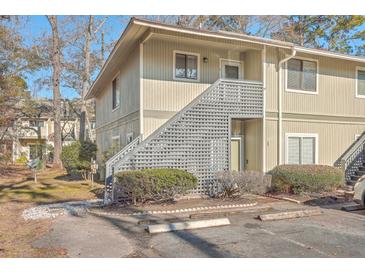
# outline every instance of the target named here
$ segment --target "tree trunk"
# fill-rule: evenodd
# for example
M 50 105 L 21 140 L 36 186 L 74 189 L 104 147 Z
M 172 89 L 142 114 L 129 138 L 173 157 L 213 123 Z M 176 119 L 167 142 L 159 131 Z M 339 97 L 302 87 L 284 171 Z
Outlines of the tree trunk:
M 62 147 L 61 116 L 61 110 L 60 79 L 61 69 L 60 42 L 60 38 L 58 33 L 57 20 L 56 16 L 52 15 L 47 17 L 52 29 L 52 44 L 53 48 L 52 57 L 53 79 L 53 94 L 54 116 L 54 152 L 53 167 L 58 168 L 62 168 L 61 155 Z
M 89 21 L 87 26 L 87 30 L 85 36 L 85 43 L 84 52 L 85 64 L 83 76 L 83 80 L 82 91 L 81 100 L 82 104 L 81 106 L 80 125 L 80 129 L 79 138 L 81 142 L 85 142 L 86 138 L 90 139 L 90 137 L 85 135 L 86 131 L 86 126 L 87 116 L 86 103 L 85 99 L 84 99 L 89 88 L 90 72 L 90 47 L 92 31 L 93 21 L 93 16 L 89 16 Z M 90 133 L 90 128 L 88 132 Z

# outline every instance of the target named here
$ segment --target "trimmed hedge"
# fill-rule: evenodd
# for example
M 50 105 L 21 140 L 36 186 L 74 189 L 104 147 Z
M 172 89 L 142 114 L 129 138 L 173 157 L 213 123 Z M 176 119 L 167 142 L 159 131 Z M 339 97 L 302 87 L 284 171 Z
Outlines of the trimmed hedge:
M 343 171 L 335 167 L 323 165 L 282 165 L 276 167 L 271 171 L 272 177 L 272 190 L 275 192 L 281 192 L 299 194 L 305 192 L 318 193 L 331 191 L 343 185 L 344 177 Z
M 167 169 L 164 168 L 160 169 L 149 169 L 126 171 L 115 174 L 116 180 L 114 191 L 119 194 L 124 194 L 131 198 L 134 204 L 140 202 L 142 203 L 151 200 L 157 201 L 162 200 L 168 200 L 174 198 L 175 195 L 182 194 L 186 194 L 188 190 L 194 189 L 197 185 L 197 178 L 193 175 L 183 170 L 175 169 Z

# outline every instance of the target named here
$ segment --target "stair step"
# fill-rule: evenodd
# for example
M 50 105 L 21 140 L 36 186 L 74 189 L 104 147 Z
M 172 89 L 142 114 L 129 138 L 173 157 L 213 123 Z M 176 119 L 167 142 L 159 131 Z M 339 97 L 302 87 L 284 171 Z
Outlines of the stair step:
M 361 166 L 357 169 L 360 171 L 365 171 L 365 166 Z

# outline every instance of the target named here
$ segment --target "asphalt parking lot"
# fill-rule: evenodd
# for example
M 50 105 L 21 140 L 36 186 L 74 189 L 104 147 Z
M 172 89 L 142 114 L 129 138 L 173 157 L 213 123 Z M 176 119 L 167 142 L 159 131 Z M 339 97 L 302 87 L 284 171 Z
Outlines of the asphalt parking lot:
M 323 214 L 316 216 L 285 220 L 265 222 L 256 219 L 258 212 L 242 213 L 229 216 L 232 225 L 227 226 L 156 234 L 150 235 L 145 230 L 145 224 L 138 224 L 139 218 L 133 217 L 99 216 L 92 214 L 84 216 L 64 216 L 54 220 L 52 231 L 48 234 L 34 243 L 35 247 L 61 247 L 66 249 L 68 256 L 73 257 L 305 257 L 309 258 L 324 257 L 365 257 L 365 210 L 352 212 L 346 212 L 332 208 L 322 208 Z M 286 202 L 279 201 L 271 204 L 273 211 L 300 209 L 304 206 Z M 175 218 L 184 220 L 183 216 L 175 216 Z

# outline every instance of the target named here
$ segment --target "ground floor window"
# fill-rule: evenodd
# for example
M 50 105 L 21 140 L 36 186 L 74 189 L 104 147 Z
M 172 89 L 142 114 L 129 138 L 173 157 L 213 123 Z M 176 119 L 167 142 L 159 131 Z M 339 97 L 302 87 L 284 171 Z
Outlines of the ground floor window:
M 317 153 L 318 147 L 317 149 L 318 143 L 317 145 L 318 135 L 316 134 L 307 134 L 288 133 L 286 136 L 286 164 L 317 164 Z

